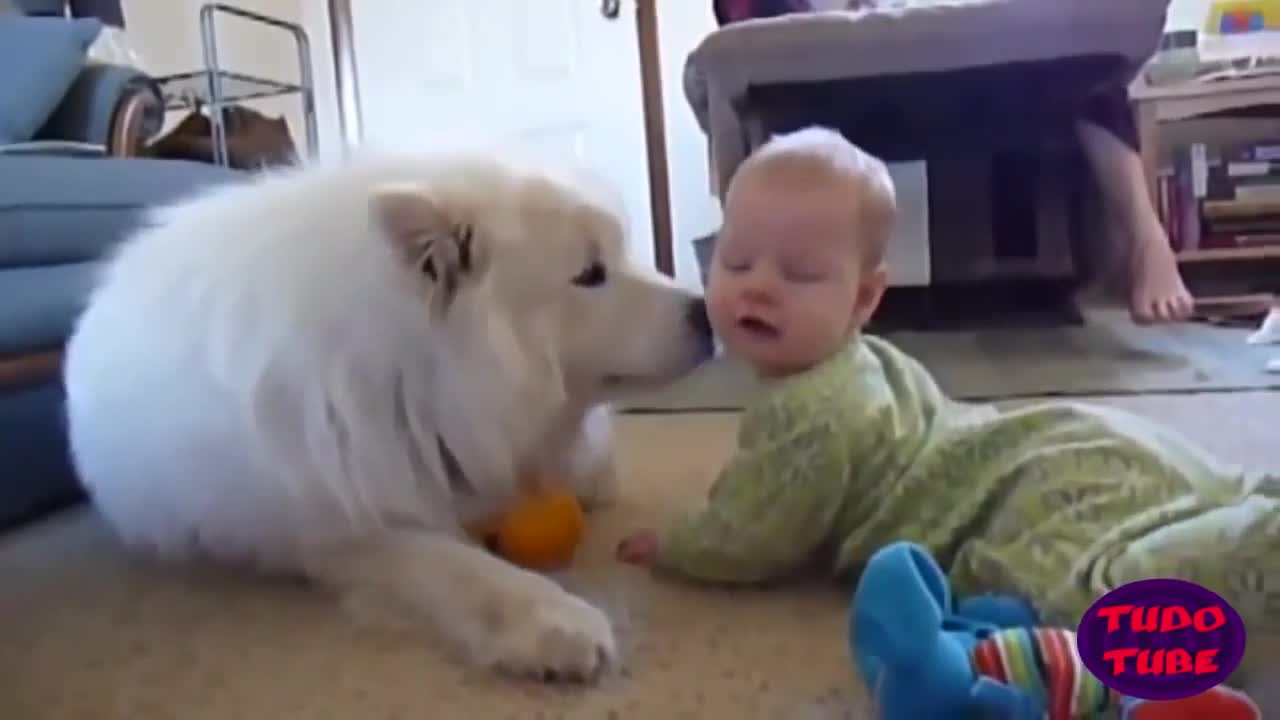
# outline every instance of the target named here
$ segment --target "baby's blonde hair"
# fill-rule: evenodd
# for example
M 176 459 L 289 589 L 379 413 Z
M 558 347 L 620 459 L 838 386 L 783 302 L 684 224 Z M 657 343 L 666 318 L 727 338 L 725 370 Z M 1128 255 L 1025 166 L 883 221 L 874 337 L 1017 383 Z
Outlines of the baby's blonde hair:
M 742 164 L 734 176 L 734 180 L 752 172 L 766 172 L 793 187 L 802 184 L 833 184 L 846 189 L 851 204 L 855 205 L 858 227 L 851 240 L 856 243 L 859 256 L 864 268 L 873 269 L 882 265 L 897 213 L 895 186 L 884 162 L 846 139 L 839 132 L 820 126 L 811 126 L 799 130 L 774 136 L 757 148 Z

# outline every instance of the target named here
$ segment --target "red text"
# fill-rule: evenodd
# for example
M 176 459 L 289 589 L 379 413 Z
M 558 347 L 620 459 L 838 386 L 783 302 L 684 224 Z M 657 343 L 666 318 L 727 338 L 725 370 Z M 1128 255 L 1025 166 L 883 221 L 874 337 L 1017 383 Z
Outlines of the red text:
M 1140 675 L 1180 675 L 1184 674 L 1203 675 L 1217 672 L 1219 668 L 1216 660 L 1219 649 L 1207 649 L 1198 651 L 1194 654 L 1184 649 L 1171 649 L 1141 650 L 1134 648 L 1108 650 L 1104 652 L 1103 659 L 1112 663 L 1112 673 L 1117 676 L 1129 671 L 1126 667 L 1126 660 L 1134 659 L 1133 670 Z
M 1190 628 L 1198 632 L 1210 632 L 1226 625 L 1225 613 L 1218 607 L 1203 608 L 1192 613 L 1182 606 L 1161 607 L 1155 606 L 1116 605 L 1099 609 L 1098 615 L 1107 620 L 1107 633 L 1115 632 L 1120 629 L 1122 619 L 1128 616 L 1130 629 L 1135 632 L 1156 632 L 1165 633 Z

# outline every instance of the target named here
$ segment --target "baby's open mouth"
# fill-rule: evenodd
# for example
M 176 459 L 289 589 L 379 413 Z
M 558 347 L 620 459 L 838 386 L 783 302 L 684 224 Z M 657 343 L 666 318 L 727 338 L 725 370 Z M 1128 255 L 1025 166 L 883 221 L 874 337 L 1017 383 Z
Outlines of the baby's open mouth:
M 778 337 L 780 333 L 779 329 L 774 325 L 756 316 L 747 315 L 738 319 L 738 326 L 749 335 L 764 339 L 772 339 Z

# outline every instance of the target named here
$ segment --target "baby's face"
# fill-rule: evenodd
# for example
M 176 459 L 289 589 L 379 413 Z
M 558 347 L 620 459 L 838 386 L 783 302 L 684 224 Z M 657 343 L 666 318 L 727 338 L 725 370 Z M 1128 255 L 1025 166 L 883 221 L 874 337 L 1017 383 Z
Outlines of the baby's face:
M 834 193 L 819 187 L 793 191 L 754 183 L 737 188 L 726 201 L 724 224 L 717 242 L 707 290 L 708 311 L 714 330 L 729 351 L 751 363 L 764 376 L 778 376 L 802 371 L 822 361 L 842 347 L 858 324 L 861 271 L 856 244 L 856 211 Z

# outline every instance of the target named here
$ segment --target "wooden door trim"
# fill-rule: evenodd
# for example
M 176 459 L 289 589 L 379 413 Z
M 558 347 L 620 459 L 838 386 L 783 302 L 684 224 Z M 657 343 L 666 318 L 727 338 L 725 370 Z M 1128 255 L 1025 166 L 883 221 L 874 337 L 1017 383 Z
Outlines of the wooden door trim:
M 659 271 L 671 277 L 675 276 L 669 166 L 666 142 L 659 29 L 655 0 L 636 0 L 636 23 L 642 87 L 645 140 L 648 165 L 647 178 L 649 189 L 651 217 L 653 232 L 653 250 L 655 265 Z
M 25 354 L 0 357 L 0 389 L 5 391 L 34 386 L 57 380 L 61 374 L 63 356 L 61 350 L 49 350 Z
M 359 145 L 362 139 L 362 125 L 361 106 L 354 40 L 354 33 L 351 0 L 328 0 L 328 18 L 332 60 L 334 65 L 335 89 L 339 130 L 344 144 L 344 149 L 349 150 Z

